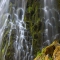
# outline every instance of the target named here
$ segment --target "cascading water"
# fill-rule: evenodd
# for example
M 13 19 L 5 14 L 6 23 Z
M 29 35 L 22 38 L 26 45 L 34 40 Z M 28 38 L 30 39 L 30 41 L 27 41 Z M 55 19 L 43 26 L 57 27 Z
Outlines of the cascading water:
M 43 46 L 43 47 L 48 45 L 52 42 L 54 41 L 52 40 L 55 40 L 59 34 L 58 35 L 57 26 L 57 22 L 59 19 L 59 13 L 56 8 L 55 3 L 55 1 L 53 0 L 43 0 L 40 2 L 44 2 L 42 5 L 41 11 L 42 9 L 43 13 L 43 18 L 42 16 L 43 28 L 42 26 L 43 29 L 41 30 L 45 31 L 43 33 L 43 40 L 42 38 L 43 42 L 42 40 L 43 44 L 42 43 Z
M 6 0 L 1 0 L 0 3 L 1 1 L 0 9 L 1 7 L 0 11 L 1 9 L 0 15 L 1 13 L 0 19 L 0 23 L 1 21 L 0 26 L 0 35 L 1 33 L 0 38 L 0 43 L 1 41 L 0 46 L 0 54 L 1 52 L 0 56 L 0 60 L 7 60 L 5 59 L 8 48 L 10 46 L 11 42 L 11 37 L 13 32 L 11 31 L 15 30 L 15 36 L 12 36 L 15 38 L 13 43 L 14 51 L 14 56 L 13 58 L 12 56 L 13 60 L 33 60 L 32 51 L 32 43 L 31 45 L 32 39 L 28 39 L 29 32 L 26 28 L 26 25 L 24 21 L 25 10 L 26 6 L 26 0 L 12 0 L 14 1 L 10 0 L 11 3 L 12 1 L 12 4 L 9 10 L 9 14 L 8 12 L 9 4 L 9 0 L 8 1 Z M 6 37 L 5 36 L 5 31 L 7 31 L 6 35 L 7 33 L 7 37 Z M 5 40 L 5 38 L 6 38 L 8 39 L 6 40 Z M 4 41 L 5 43 L 2 42 Z M 3 38 L 4 36 L 4 39 Z
M 15 22 L 15 26 L 17 27 L 15 27 L 17 30 L 16 41 L 14 42 L 15 52 L 15 56 L 14 54 L 15 58 L 14 60 L 32 60 L 33 59 L 32 56 L 32 45 L 29 45 L 29 43 L 26 39 L 26 37 L 25 35 L 24 35 L 26 31 L 27 33 L 26 29 L 26 25 L 24 21 L 24 16 L 25 10 L 26 0 L 20 0 L 16 1 L 17 3 L 15 4 L 19 4 L 20 1 L 20 5 L 16 6 L 17 10 L 16 8 L 16 13 L 14 13 L 16 19 Z M 20 7 L 19 8 L 19 6 L 20 6 Z M 14 8 L 14 7 L 13 6 L 13 8 Z
M 29 45 L 28 46 L 29 42 L 26 40 L 26 36 L 23 34 L 27 33 L 28 34 L 26 29 L 26 25 L 24 21 L 23 22 L 24 14 L 24 9 L 22 8 L 18 8 L 17 10 L 17 14 L 15 14 L 16 18 L 17 18 L 16 23 L 17 28 L 16 26 L 17 32 L 16 41 L 14 42 L 15 52 L 15 56 L 14 54 L 15 58 L 14 60 L 32 60 L 32 53 L 31 55 L 32 51 L 31 48 L 33 47 Z M 18 14 L 19 12 L 19 16 Z M 29 50 L 30 50 L 30 51 L 29 52 Z
M 5 53 L 6 53 L 6 50 L 4 50 L 5 51 L 5 53 L 3 52 L 2 51 L 1 48 L 2 48 L 2 43 L 3 41 L 2 42 L 3 34 L 4 34 L 4 30 L 5 30 L 7 24 L 7 21 L 8 21 L 8 16 L 10 15 L 8 14 L 9 0 L 8 1 L 7 0 L 0 0 L 0 60 L 5 60 Z M 6 46 L 6 45 L 5 45 Z M 5 49 L 5 48 L 4 49 Z M 6 49 L 7 49 L 7 48 Z
M 2 36 L 4 32 L 5 26 L 6 26 L 7 18 L 6 17 L 10 14 L 6 14 L 8 10 L 8 8 L 9 0 L 6 2 L 6 0 L 1 0 L 0 3 L 0 46 L 2 41 Z M 4 19 L 5 19 L 5 20 L 4 21 Z

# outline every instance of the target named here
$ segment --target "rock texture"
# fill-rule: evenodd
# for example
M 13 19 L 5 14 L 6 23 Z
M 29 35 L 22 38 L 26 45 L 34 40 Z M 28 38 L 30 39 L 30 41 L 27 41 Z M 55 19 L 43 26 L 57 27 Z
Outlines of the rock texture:
M 60 43 L 59 45 L 58 41 L 54 41 L 52 44 L 43 49 L 41 53 L 39 54 L 41 55 L 37 55 L 37 57 L 33 60 L 60 60 Z
M 60 60 L 60 45 L 58 46 L 56 46 L 56 47 L 53 54 L 53 59 L 56 60 Z
M 49 60 L 49 58 L 48 53 L 45 57 L 45 60 Z

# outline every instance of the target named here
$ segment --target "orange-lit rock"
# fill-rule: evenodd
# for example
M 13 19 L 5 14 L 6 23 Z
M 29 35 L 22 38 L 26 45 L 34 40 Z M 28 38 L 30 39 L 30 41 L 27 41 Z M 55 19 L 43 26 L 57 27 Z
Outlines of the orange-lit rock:
M 46 47 L 47 47 L 42 49 L 42 52 L 40 53 L 41 55 L 37 56 L 34 60 L 60 60 L 60 44 L 58 43 L 58 41 L 54 41 L 52 44 Z M 42 54 L 41 53 L 42 53 Z
M 58 60 L 60 60 L 60 46 L 56 46 L 56 47 L 53 54 L 53 59 Z
M 45 60 L 49 60 L 49 58 L 48 53 L 45 57 Z

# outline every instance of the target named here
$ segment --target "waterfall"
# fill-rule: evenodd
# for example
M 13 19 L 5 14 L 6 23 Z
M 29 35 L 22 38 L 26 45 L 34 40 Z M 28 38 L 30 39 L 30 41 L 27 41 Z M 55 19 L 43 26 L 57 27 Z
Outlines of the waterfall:
M 7 16 L 10 14 L 7 13 L 8 9 L 9 0 L 8 1 L 6 0 L 1 0 L 0 3 L 0 45 L 2 41 L 1 42 L 2 38 L 2 34 L 3 35 L 6 24 L 7 20 Z M 7 1 L 7 2 L 6 3 L 6 1 Z
M 3 41 L 2 40 L 4 32 L 6 27 L 9 14 L 8 13 L 9 1 L 10 0 L 6 1 L 8 0 L 0 0 L 0 60 L 5 60 L 5 53 L 3 53 L 1 49 L 2 47 L 2 43 Z M 5 52 L 6 52 L 6 51 L 5 50 Z
M 42 42 L 43 47 L 48 45 L 52 43 L 50 42 L 52 42 L 57 38 L 59 34 L 58 35 L 57 25 L 58 23 L 57 22 L 59 19 L 59 13 L 57 9 L 55 3 L 56 5 L 55 0 L 43 0 L 41 1 L 42 5 L 41 3 L 42 7 L 41 10 L 43 14 L 42 17 L 42 24 L 43 24 L 42 29 L 43 31 L 42 36 L 43 36 L 42 38 L 43 42 L 42 40 L 43 44 Z
M 7 51 L 12 42 L 10 41 L 14 41 L 12 45 L 14 45 L 11 47 L 14 47 L 14 54 L 12 58 L 14 59 L 12 60 L 33 60 L 32 51 L 33 51 L 32 46 L 32 39 L 29 35 L 29 32 L 26 28 L 26 23 L 24 22 L 24 18 L 26 7 L 27 0 L 9 0 L 11 1 L 7 0 L 1 0 L 0 3 L 0 60 L 6 60 L 6 57 Z M 16 36 L 13 36 L 11 35 L 13 34 Z M 14 39 L 11 38 L 13 37 Z

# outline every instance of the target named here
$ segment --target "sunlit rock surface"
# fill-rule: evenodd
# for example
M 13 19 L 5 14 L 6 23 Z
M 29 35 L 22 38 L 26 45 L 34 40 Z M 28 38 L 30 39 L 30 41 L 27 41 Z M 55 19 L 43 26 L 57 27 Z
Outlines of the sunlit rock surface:
M 38 54 L 36 58 L 33 60 L 60 60 L 60 45 L 58 41 L 54 41 L 52 44 L 42 49 L 42 52 Z

